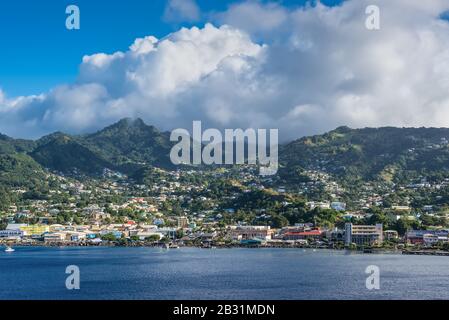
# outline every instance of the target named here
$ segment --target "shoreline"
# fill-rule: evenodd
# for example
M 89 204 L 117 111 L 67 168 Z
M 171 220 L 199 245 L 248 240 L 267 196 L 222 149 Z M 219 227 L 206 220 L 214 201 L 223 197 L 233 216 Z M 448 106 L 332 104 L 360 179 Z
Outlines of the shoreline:
M 360 249 L 356 250 L 352 249 L 342 248 L 317 247 L 313 246 L 297 246 L 279 245 L 275 246 L 265 245 L 245 245 L 239 244 L 210 246 L 190 245 L 182 245 L 174 247 L 168 247 L 163 244 L 138 243 L 132 244 L 107 243 L 99 244 L 77 243 L 57 243 L 45 244 L 35 243 L 31 244 L 27 243 L 13 243 L 0 243 L 1 246 L 19 247 L 28 248 L 76 248 L 74 247 L 92 248 L 161 248 L 169 250 L 175 250 L 181 248 L 194 248 L 207 250 L 220 249 L 296 249 L 311 250 L 315 251 L 319 250 L 342 251 L 346 251 L 350 253 L 377 254 L 404 254 L 404 250 L 392 249 L 386 249 L 378 248 L 366 250 Z M 413 254 L 418 254 L 416 250 Z M 449 252 L 445 253 L 449 256 Z
M 178 245 L 174 244 L 158 243 L 150 243 L 140 242 L 134 243 L 104 242 L 100 244 L 84 243 L 33 243 L 11 242 L 0 242 L 0 246 L 31 248 L 75 248 L 73 247 L 93 248 L 159 248 L 175 250 L 181 248 L 193 248 L 209 250 L 214 249 L 235 249 L 239 248 L 252 249 L 304 249 L 316 251 L 318 250 L 345 251 L 349 253 L 366 254 L 384 254 L 407 255 L 421 255 L 444 256 L 449 256 L 449 252 L 435 249 L 431 250 L 427 249 L 408 249 L 382 248 L 362 248 L 354 249 L 319 246 L 293 245 L 255 245 L 233 244 L 208 246 L 187 244 Z

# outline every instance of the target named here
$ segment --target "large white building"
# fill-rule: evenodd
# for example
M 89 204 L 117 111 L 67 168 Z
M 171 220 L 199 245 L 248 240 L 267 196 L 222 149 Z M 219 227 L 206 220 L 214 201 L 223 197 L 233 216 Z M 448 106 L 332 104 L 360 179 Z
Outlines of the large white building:
M 369 225 L 354 225 L 351 223 L 345 223 L 345 245 L 348 246 L 352 244 L 361 245 L 361 246 L 366 245 L 370 246 L 374 244 L 381 244 L 383 241 L 383 224 Z

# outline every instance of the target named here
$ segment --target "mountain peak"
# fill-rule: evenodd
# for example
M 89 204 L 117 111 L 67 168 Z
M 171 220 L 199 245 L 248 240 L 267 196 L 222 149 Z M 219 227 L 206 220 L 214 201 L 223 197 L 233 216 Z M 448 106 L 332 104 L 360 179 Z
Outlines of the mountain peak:
M 117 122 L 101 130 L 96 133 L 90 135 L 90 136 L 105 133 L 109 134 L 113 132 L 116 134 L 122 132 L 120 133 L 131 132 L 141 132 L 143 131 L 157 133 L 159 132 L 155 127 L 147 125 L 141 118 L 123 118 Z
M 132 118 L 128 117 L 120 120 L 115 124 L 111 125 L 113 126 L 118 125 L 116 126 L 120 126 L 135 127 L 146 126 L 145 122 L 140 118 Z
M 345 126 L 341 126 L 337 127 L 337 128 L 333 130 L 333 132 L 342 133 L 347 133 L 352 131 L 354 129 L 349 128 L 351 127 Z

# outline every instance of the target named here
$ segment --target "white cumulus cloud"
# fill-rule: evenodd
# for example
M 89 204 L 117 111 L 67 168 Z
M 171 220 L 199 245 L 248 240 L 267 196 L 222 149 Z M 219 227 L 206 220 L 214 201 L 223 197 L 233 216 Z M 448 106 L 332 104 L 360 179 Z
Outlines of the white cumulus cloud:
M 355 127 L 392 125 L 397 126 L 449 126 L 449 23 L 439 16 L 449 9 L 449 2 L 442 0 L 430 0 L 425 2 L 418 0 L 348 0 L 339 6 L 329 7 L 320 4 L 290 9 L 277 4 L 254 1 L 243 2 L 232 6 L 225 12 L 209 15 L 216 25 L 208 24 L 200 28 L 182 29 L 161 39 L 150 36 L 136 40 L 126 52 L 100 53 L 83 58 L 77 81 L 70 85 L 58 87 L 40 96 L 24 97 L 8 97 L 0 91 L 0 131 L 16 136 L 37 136 L 57 130 L 75 133 L 95 130 L 123 117 L 141 117 L 149 123 L 166 130 L 179 127 L 190 128 L 193 120 L 202 120 L 205 127 L 228 128 L 279 128 L 282 140 L 325 131 L 340 125 Z M 365 8 L 372 3 L 380 7 L 380 30 L 370 31 L 365 28 Z

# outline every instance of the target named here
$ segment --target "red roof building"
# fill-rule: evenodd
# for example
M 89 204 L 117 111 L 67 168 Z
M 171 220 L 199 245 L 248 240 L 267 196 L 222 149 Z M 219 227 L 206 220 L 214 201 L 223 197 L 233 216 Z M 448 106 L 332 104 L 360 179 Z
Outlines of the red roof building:
M 309 240 L 316 240 L 321 239 L 322 235 L 322 231 L 319 229 L 313 229 L 315 230 L 311 230 L 302 232 L 297 232 L 293 231 L 285 233 L 283 236 L 283 240 Z

